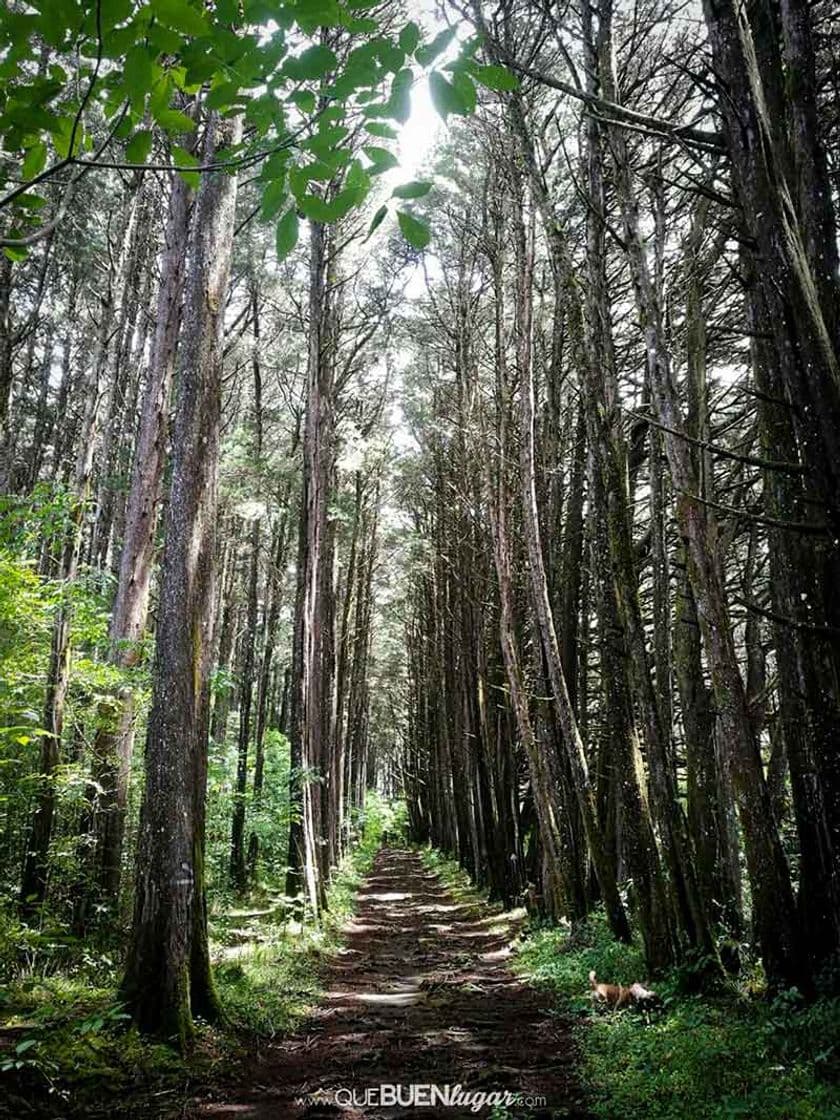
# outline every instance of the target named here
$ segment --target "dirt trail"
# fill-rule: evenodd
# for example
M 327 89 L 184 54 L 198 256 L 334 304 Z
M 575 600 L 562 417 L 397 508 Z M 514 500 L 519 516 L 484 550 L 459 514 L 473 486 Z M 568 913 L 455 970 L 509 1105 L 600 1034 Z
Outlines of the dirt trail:
M 507 1108 L 506 1117 L 586 1117 L 574 1072 L 574 1053 L 567 1023 L 546 1011 L 542 997 L 512 975 L 507 966 L 507 944 L 515 930 L 508 919 L 490 909 L 457 902 L 413 851 L 382 849 L 360 891 L 356 918 L 348 925 L 344 950 L 331 962 L 325 978 L 326 998 L 297 1034 L 266 1046 L 252 1067 L 246 1083 L 214 1090 L 211 1098 L 195 1102 L 193 1116 L 216 1120 L 309 1120 L 327 1117 L 362 1117 L 449 1120 L 475 1115 L 465 1104 L 448 1107 L 363 1106 L 346 1102 L 347 1089 L 359 1094 L 381 1085 L 461 1085 L 466 1090 L 489 1093 L 507 1090 L 523 1094 L 525 1101 Z M 488 1118 L 493 1110 L 486 1106 L 477 1115 Z M 532 1097 L 544 1098 L 545 1103 L 529 1102 Z

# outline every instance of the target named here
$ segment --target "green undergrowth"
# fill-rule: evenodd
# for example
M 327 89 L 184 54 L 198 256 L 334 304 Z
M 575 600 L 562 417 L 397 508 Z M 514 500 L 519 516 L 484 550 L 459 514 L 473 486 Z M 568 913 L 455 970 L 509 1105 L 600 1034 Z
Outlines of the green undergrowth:
M 726 984 L 714 995 L 689 994 L 691 975 L 677 970 L 653 985 L 664 1001 L 660 1011 L 597 1011 L 589 995 L 588 973 L 593 969 L 603 981 L 626 984 L 647 979 L 640 946 L 621 944 L 612 937 L 603 914 L 598 911 L 575 928 L 532 921 L 512 943 L 511 968 L 530 982 L 552 994 L 558 1014 L 569 1015 L 580 1059 L 580 1073 L 593 1115 L 601 1120 L 840 1120 L 840 999 L 827 997 L 806 1005 L 794 990 L 770 999 L 757 996 L 756 974 L 745 970 L 743 980 Z M 487 905 L 460 866 L 440 852 L 426 847 L 419 849 L 425 866 L 436 874 L 457 900 L 483 908 Z
M 122 961 L 105 953 L 71 952 L 46 930 L 37 938 L 13 919 L 0 915 L 0 965 L 7 964 L 0 992 L 0 1117 L 94 1117 L 113 1113 L 118 1101 L 119 1116 L 159 1118 L 179 1115 L 193 1087 L 235 1073 L 237 1065 L 263 1040 L 295 1029 L 318 1001 L 323 963 L 341 944 L 341 928 L 354 911 L 356 895 L 394 811 L 373 795 L 363 816 L 354 822 L 358 841 L 336 872 L 329 887 L 327 912 L 321 923 L 293 921 L 277 892 L 263 889 L 244 901 L 221 896 L 211 900 L 211 945 L 217 989 L 225 1021 L 213 1026 L 199 1022 L 191 1051 L 183 1057 L 169 1047 L 142 1038 L 129 1024 L 116 995 Z M 21 938 L 28 939 L 29 956 L 21 955 Z
M 756 998 L 734 983 L 714 996 L 685 994 L 685 976 L 676 971 L 654 986 L 663 999 L 663 1009 L 646 1014 L 633 1010 L 607 1012 L 594 1009 L 588 994 L 588 973 L 593 968 L 604 981 L 628 984 L 646 977 L 640 949 L 615 942 L 602 915 L 598 914 L 576 928 L 536 927 L 523 942 L 514 961 L 515 971 L 556 994 L 560 1008 L 577 1013 L 575 1032 L 593 1113 L 602 1120 L 834 1120 L 840 1119 L 840 1000 L 825 998 L 806 1006 L 794 991 L 783 993 L 774 1000 Z
M 475 887 L 468 875 L 459 864 L 438 850 L 427 846 L 422 846 L 418 848 L 424 866 L 435 874 L 451 895 L 461 904 L 480 910 L 486 909 L 488 904 L 485 895 Z

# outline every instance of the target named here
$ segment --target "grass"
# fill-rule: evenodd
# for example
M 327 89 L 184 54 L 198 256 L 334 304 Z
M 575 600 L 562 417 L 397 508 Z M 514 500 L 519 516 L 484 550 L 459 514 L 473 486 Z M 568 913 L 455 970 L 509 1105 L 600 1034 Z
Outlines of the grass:
M 0 989 L 0 1117 L 66 1117 L 110 1115 L 118 1105 L 120 1117 L 164 1117 L 177 1114 L 194 1087 L 231 1073 L 257 1041 L 292 1031 L 305 1019 L 321 995 L 320 977 L 325 958 L 341 944 L 341 927 L 354 911 L 356 894 L 379 846 L 383 827 L 390 819 L 390 809 L 372 797 L 365 820 L 359 822 L 360 839 L 335 873 L 328 891 L 328 909 L 321 924 L 289 922 L 269 892 L 243 902 L 221 897 L 214 900 L 211 930 L 214 973 L 226 1022 L 217 1026 L 198 1023 L 194 1046 L 184 1057 L 164 1045 L 145 1039 L 129 1026 L 115 995 L 121 963 L 104 954 L 76 953 L 70 960 L 60 937 L 55 950 L 46 936 L 36 950 L 29 945 L 29 965 L 10 974 L 10 982 Z M 0 927 L 0 957 L 21 959 L 13 922 Z
M 714 996 L 686 994 L 686 975 L 676 971 L 654 986 L 665 1002 L 662 1011 L 645 1015 L 633 1010 L 606 1013 L 593 1008 L 587 980 L 591 968 L 606 981 L 626 984 L 646 978 L 641 947 L 615 942 L 601 913 L 577 926 L 551 926 L 532 921 L 515 945 L 510 967 L 530 982 L 551 993 L 558 1013 L 571 1015 L 590 1109 L 599 1120 L 840 1120 L 840 998 L 825 998 L 805 1005 L 793 991 L 771 1000 L 755 997 L 755 973 L 746 973 L 740 986 L 732 982 Z M 482 906 L 483 900 L 459 865 L 433 849 L 422 848 L 422 859 L 460 900 Z
M 593 1113 L 603 1120 L 825 1120 L 840 1118 L 840 999 L 823 999 L 805 1006 L 794 992 L 784 993 L 772 1001 L 754 998 L 733 984 L 714 997 L 684 994 L 681 974 L 674 973 L 655 986 L 665 1002 L 662 1011 L 645 1016 L 635 1011 L 605 1012 L 593 1010 L 586 991 L 589 969 L 611 982 L 629 983 L 646 975 L 638 947 L 618 944 L 612 937 L 601 914 L 573 930 L 554 927 L 536 928 L 522 945 L 513 965 L 517 972 L 554 993 L 560 1007 L 578 1014 L 576 1032 Z

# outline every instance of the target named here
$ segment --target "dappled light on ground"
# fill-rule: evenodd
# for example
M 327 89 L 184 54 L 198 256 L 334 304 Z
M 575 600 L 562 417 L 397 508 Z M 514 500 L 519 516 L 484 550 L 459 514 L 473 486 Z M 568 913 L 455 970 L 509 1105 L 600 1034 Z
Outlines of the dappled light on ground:
M 585 1118 L 574 1074 L 575 1059 L 567 1022 L 545 1011 L 543 998 L 508 971 L 509 943 L 518 929 L 522 913 L 481 912 L 477 905 L 453 898 L 414 852 L 386 849 L 379 853 L 372 872 L 358 895 L 358 914 L 343 928 L 348 943 L 334 954 L 326 974 L 324 1000 L 297 1034 L 265 1046 L 239 1082 L 216 1088 L 194 1102 L 190 1117 L 257 1120 L 313 1120 L 326 1116 L 392 1118 L 421 1116 L 426 1120 L 456 1120 L 469 1113 L 462 1108 L 359 1107 L 333 1095 L 340 1089 L 357 1093 L 382 1085 L 455 1085 L 486 1092 L 506 1090 L 544 1099 L 544 1103 L 509 1111 L 510 1116 Z

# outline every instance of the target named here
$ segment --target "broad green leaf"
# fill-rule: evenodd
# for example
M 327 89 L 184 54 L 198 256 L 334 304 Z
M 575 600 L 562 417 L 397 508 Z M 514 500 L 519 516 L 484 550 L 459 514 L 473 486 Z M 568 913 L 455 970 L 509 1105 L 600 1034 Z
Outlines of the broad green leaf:
M 14 205 L 25 209 L 38 210 L 42 208 L 47 204 L 47 200 L 43 197 L 39 195 L 28 192 L 18 196 L 15 200 Z
M 378 29 L 378 25 L 375 19 L 363 17 L 351 17 L 345 20 L 345 25 L 348 31 L 354 34 L 374 34 Z
M 149 29 L 148 36 L 148 45 L 156 55 L 178 55 L 183 48 L 185 38 L 184 33 L 165 26 L 161 23 L 153 23 Z M 204 36 L 195 36 L 193 41 L 197 41 Z
M 320 44 L 316 44 L 302 52 L 299 56 L 288 59 L 283 68 L 284 73 L 295 81 L 305 81 L 316 80 L 325 76 L 337 66 L 337 57 L 333 51 Z
M 153 111 L 154 118 L 167 133 L 174 134 L 194 131 L 196 126 L 194 121 L 181 111 L 165 107 Z
M 397 73 L 393 80 L 387 110 L 387 114 L 401 123 L 405 123 L 409 118 L 411 110 L 411 99 L 410 94 L 414 78 L 413 71 L 409 68 L 404 68 Z
M 383 122 L 368 122 L 363 126 L 368 132 L 377 137 L 387 139 L 396 139 L 398 135 L 397 131 L 391 126 Z
M 210 27 L 205 17 L 199 9 L 193 6 L 186 0 L 150 0 L 150 7 L 157 18 L 164 26 L 191 36 L 204 36 L 210 34 Z
M 438 71 L 433 71 L 430 76 L 430 91 L 433 104 L 444 121 L 450 113 L 458 115 L 465 115 L 471 112 L 474 107 L 474 88 L 472 101 L 463 86 L 452 84 Z
M 363 147 L 364 154 L 373 162 L 373 167 L 369 169 L 369 174 L 378 175 L 400 165 L 397 157 L 391 152 L 384 148 L 372 145 L 368 145 Z
M 123 84 L 133 104 L 137 107 L 142 105 L 146 96 L 152 89 L 154 73 L 152 59 L 143 45 L 137 43 L 126 55 L 123 67 Z
M 469 69 L 469 73 L 480 83 L 491 90 L 500 91 L 513 91 L 519 87 L 519 80 L 511 71 L 504 67 L 493 65 L 483 65 L 472 64 Z
M 362 167 L 358 160 L 354 160 L 350 165 L 345 182 L 345 188 L 344 192 L 349 199 L 352 195 L 352 206 L 360 205 L 369 193 L 372 183 L 370 174 Z
M 429 227 L 422 221 L 405 211 L 399 210 L 397 214 L 399 227 L 406 241 L 415 249 L 422 250 L 428 245 L 431 238 Z
M 309 220 L 321 223 L 328 223 L 334 221 L 336 216 L 332 204 L 317 195 L 306 195 L 299 200 L 299 207 L 304 216 Z
M 179 174 L 186 184 L 193 190 L 197 190 L 200 182 L 200 173 L 188 170 L 199 165 L 199 162 L 195 155 L 180 146 L 172 146 L 172 160 L 179 169 Z
M 403 199 L 414 199 L 422 197 L 429 193 L 433 186 L 432 182 L 426 181 L 414 181 L 395 187 L 392 193 L 392 197 Z
M 291 94 L 291 100 L 305 113 L 311 113 L 315 111 L 317 103 L 316 95 L 312 92 L 307 90 L 301 90 Z
M 278 260 L 283 261 L 296 246 L 299 234 L 299 222 L 296 208 L 293 204 L 278 222 L 276 230 L 276 249 Z
M 293 9 L 294 18 L 303 30 L 309 33 L 313 32 L 319 27 L 339 26 L 342 21 L 341 9 L 336 0 L 298 0 Z
M 452 83 L 454 89 L 456 93 L 461 99 L 465 113 L 474 113 L 477 102 L 477 96 L 475 86 L 470 77 L 465 74 L 457 71 L 453 76 Z
M 407 54 L 412 54 L 419 44 L 421 35 L 418 25 L 415 22 L 411 21 L 404 26 L 399 35 L 398 41 L 401 49 Z
M 339 192 L 329 204 L 330 221 L 337 221 L 343 218 L 354 209 L 363 201 L 367 191 L 357 187 L 347 187 Z
M 153 134 L 150 130 L 141 130 L 136 133 L 126 148 L 125 156 L 128 163 L 144 164 L 147 160 L 152 146 Z
M 23 131 L 32 132 L 48 131 L 60 127 L 60 119 L 40 106 L 32 106 L 10 99 L 6 106 L 3 121 L 4 125 L 12 124 Z M 72 117 L 64 118 L 72 121 Z
M 327 158 L 336 149 L 349 133 L 349 129 L 345 126 L 334 126 L 324 125 L 323 120 L 317 133 L 301 144 L 302 149 L 311 151 L 322 158 Z
M 59 158 L 64 159 L 70 154 L 77 155 L 81 147 L 83 130 L 80 126 L 76 131 L 73 154 L 69 152 L 73 127 L 74 117 L 68 115 L 59 119 L 52 131 L 53 144 Z
M 230 104 L 236 100 L 239 92 L 239 83 L 235 81 L 225 81 L 213 86 L 206 97 L 205 104 L 206 108 L 211 109 L 222 109 L 227 108 Z
M 452 41 L 456 33 L 455 27 L 442 30 L 431 43 L 416 50 L 415 56 L 420 64 L 427 67 L 436 58 L 445 51 Z
M 269 221 L 274 218 L 288 197 L 288 191 L 285 174 L 281 175 L 267 183 L 263 190 L 261 205 L 261 217 L 263 221 Z
M 22 165 L 22 177 L 27 180 L 35 177 L 42 171 L 46 164 L 47 156 L 47 147 L 45 142 L 38 140 L 27 149 Z

